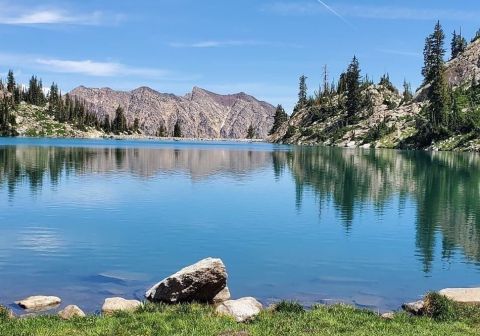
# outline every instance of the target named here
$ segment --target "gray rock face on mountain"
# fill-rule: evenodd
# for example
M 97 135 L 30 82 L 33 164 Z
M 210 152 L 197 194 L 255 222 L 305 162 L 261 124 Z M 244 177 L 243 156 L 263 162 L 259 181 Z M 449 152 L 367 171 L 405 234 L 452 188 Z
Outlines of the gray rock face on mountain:
M 80 86 L 71 91 L 70 95 L 83 99 L 88 105 L 90 110 L 102 119 L 108 114 L 111 120 L 113 120 L 116 108 L 120 106 L 124 108 L 128 122 L 132 124 L 135 118 L 139 119 L 140 128 L 146 135 L 155 135 L 161 126 L 165 127 L 168 135 L 172 135 L 175 123 L 179 122 L 183 137 L 200 138 L 230 138 L 235 139 L 246 138 L 250 125 L 254 128 L 257 138 L 265 138 L 272 127 L 275 108 L 266 102 L 259 101 L 253 97 L 243 93 L 228 95 L 220 95 L 195 87 L 192 92 L 182 97 L 161 93 L 146 87 L 141 87 L 129 92 L 117 91 L 107 88 L 96 89 Z

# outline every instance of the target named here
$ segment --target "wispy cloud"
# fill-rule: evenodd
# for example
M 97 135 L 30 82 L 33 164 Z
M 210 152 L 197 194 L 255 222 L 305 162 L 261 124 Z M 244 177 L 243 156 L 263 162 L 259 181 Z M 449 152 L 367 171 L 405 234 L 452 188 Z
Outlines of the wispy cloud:
M 301 48 L 301 46 L 297 44 L 292 44 L 280 42 L 275 42 L 252 40 L 206 40 L 202 41 L 188 43 L 180 42 L 173 42 L 168 45 L 175 48 L 210 48 L 233 47 L 288 47 Z
M 68 60 L 54 59 L 38 58 L 33 61 L 38 65 L 45 66 L 52 72 L 69 73 L 74 73 L 95 76 L 105 76 L 109 77 L 118 76 L 127 76 L 132 75 L 146 77 L 163 77 L 168 75 L 168 71 L 164 70 L 149 68 L 140 68 L 128 66 L 117 62 L 100 62 L 89 60 Z
M 271 3 L 262 7 L 263 11 L 275 13 L 281 15 L 316 15 L 320 13 L 331 13 L 339 17 L 344 19 L 348 17 L 357 18 L 392 20 L 434 20 L 477 21 L 480 15 L 480 11 L 462 10 L 456 10 L 437 8 L 418 8 L 399 6 L 381 6 L 344 4 L 337 4 L 334 6 L 327 5 L 324 1 L 316 0 L 310 1 L 280 1 Z M 322 5 L 318 7 L 318 2 Z
M 125 17 L 120 14 L 108 14 L 101 11 L 96 11 L 84 13 L 75 12 L 60 8 L 46 7 L 28 8 L 8 5 L 4 2 L 0 2 L 0 24 L 7 25 L 52 25 L 56 24 L 71 25 L 92 25 L 115 24 L 121 21 Z
M 409 51 L 392 49 L 378 49 L 378 51 L 382 53 L 395 55 L 412 57 L 419 58 L 423 57 L 422 56 L 422 54 L 418 52 Z
M 16 54 L 0 53 L 0 65 L 8 67 L 17 67 L 34 71 L 71 74 L 75 74 L 96 77 L 130 77 L 158 80 L 181 81 L 188 81 L 200 77 L 197 75 L 183 75 L 169 70 L 163 69 L 144 67 L 136 67 L 118 62 L 110 61 L 78 60 L 72 60 L 38 56 L 25 54 Z

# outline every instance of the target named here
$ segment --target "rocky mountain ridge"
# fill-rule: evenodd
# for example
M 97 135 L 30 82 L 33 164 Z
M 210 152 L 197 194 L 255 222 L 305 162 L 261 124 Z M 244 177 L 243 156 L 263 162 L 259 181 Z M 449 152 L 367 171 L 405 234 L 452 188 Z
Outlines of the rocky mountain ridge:
M 82 99 L 86 103 L 88 110 L 102 119 L 107 115 L 113 120 L 117 106 L 123 107 L 128 122 L 132 123 L 138 118 L 141 131 L 146 135 L 156 135 L 160 127 L 165 127 L 168 136 L 172 134 L 177 121 L 181 128 L 182 136 L 190 138 L 224 138 L 241 139 L 247 137 L 248 129 L 252 126 L 256 138 L 265 138 L 272 127 L 275 108 L 269 104 L 244 93 L 221 95 L 196 87 L 189 93 L 184 96 L 179 96 L 159 92 L 147 87 L 140 87 L 131 91 L 116 91 L 109 88 L 88 88 L 81 86 L 71 91 L 69 95 Z
M 298 111 L 273 134 L 267 139 L 272 142 L 290 144 L 313 145 L 317 144 L 340 147 L 415 148 L 417 144 L 410 140 L 417 134 L 416 118 L 427 104 L 426 93 L 429 85 L 418 88 L 412 99 L 405 101 L 403 96 L 397 89 L 390 85 L 372 83 L 362 90 L 362 101 L 367 101 L 357 113 L 358 119 L 354 124 L 344 125 L 345 115 L 344 107 L 345 97 L 341 94 L 336 94 L 328 98 L 322 98 L 312 106 L 305 106 Z M 480 79 L 480 38 L 470 44 L 460 55 L 445 63 L 445 74 L 447 83 L 453 90 L 460 89 L 467 90 Z M 456 135 L 431 145 L 430 149 L 453 150 L 451 149 L 480 151 L 480 138 L 477 134 L 468 134 Z M 333 109 L 336 113 L 327 113 Z

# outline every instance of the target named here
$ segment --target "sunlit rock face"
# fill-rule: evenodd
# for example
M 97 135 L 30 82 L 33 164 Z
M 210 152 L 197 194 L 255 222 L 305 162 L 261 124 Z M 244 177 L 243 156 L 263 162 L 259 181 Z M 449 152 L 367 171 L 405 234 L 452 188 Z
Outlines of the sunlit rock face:
M 90 111 L 95 113 L 102 120 L 107 113 L 112 121 L 114 117 L 116 108 L 120 106 L 124 109 L 129 123 L 133 123 L 136 117 L 139 121 L 140 128 L 146 135 L 156 135 L 160 127 L 165 127 L 168 137 L 173 134 L 174 125 L 178 122 L 181 127 L 182 136 L 192 138 L 224 138 L 241 139 L 247 137 L 249 127 L 252 126 L 255 132 L 256 138 L 265 138 L 272 127 L 275 108 L 266 102 L 260 101 L 244 93 L 221 95 L 196 87 L 189 93 L 182 97 L 158 92 L 147 87 L 141 87 L 129 92 L 117 91 L 107 88 L 88 88 L 81 86 L 71 91 L 71 95 L 86 101 Z

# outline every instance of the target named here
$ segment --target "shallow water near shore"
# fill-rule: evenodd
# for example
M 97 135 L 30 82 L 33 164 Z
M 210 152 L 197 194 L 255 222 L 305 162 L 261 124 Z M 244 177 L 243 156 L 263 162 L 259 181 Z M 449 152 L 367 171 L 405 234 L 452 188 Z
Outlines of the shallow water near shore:
M 105 297 L 141 298 L 149 286 L 181 268 L 209 256 L 223 258 L 229 274 L 229 286 L 234 297 L 253 296 L 266 303 L 282 299 L 296 300 L 306 305 L 339 301 L 379 310 L 397 309 L 404 301 L 415 300 L 427 291 L 450 287 L 480 286 L 480 157 L 476 154 L 416 152 L 309 147 L 294 147 L 257 143 L 32 139 L 5 139 L 0 139 L 0 304 L 12 305 L 13 301 L 37 294 L 61 296 L 64 305 L 76 304 L 88 312 L 98 311 Z

